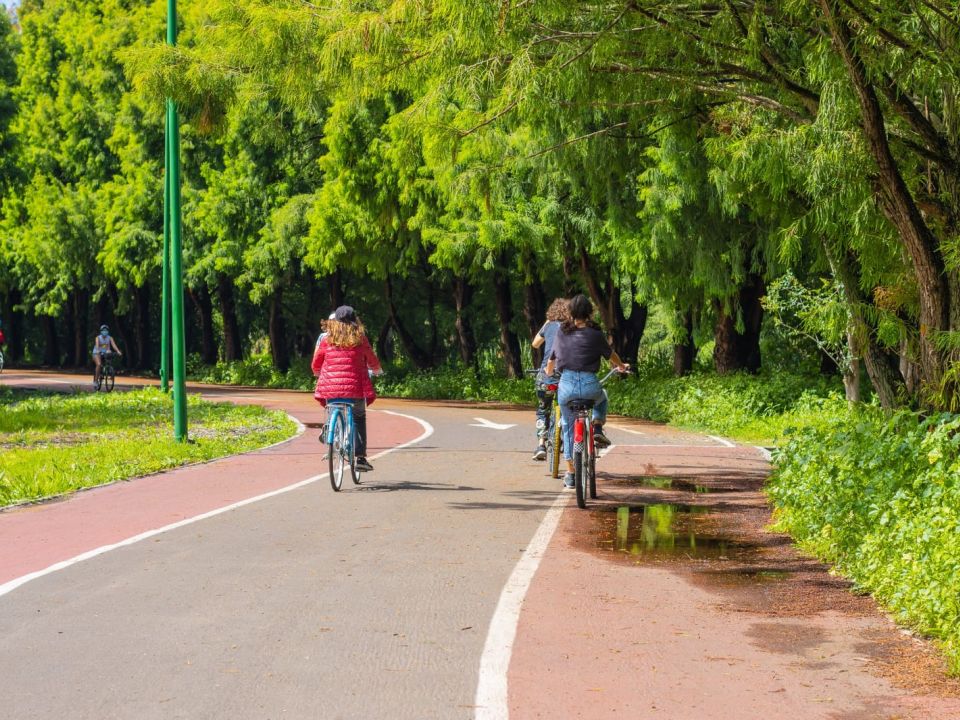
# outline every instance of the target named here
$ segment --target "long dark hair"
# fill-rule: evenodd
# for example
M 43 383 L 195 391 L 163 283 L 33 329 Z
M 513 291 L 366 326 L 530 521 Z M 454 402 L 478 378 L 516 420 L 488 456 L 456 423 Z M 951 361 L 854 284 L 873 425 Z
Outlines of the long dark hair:
M 579 294 L 570 299 L 568 306 L 568 317 L 562 322 L 561 329 L 566 333 L 572 332 L 575 328 L 575 321 L 579 320 L 586 321 L 587 326 L 597 328 L 596 324 L 591 320 L 594 309 L 592 303 L 584 294 Z

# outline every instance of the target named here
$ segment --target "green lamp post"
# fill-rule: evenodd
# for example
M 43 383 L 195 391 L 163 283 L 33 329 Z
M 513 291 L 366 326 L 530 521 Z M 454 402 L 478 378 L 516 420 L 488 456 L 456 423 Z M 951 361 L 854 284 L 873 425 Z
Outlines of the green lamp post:
M 179 441 L 186 441 L 188 435 L 185 369 L 184 294 L 182 268 L 182 243 L 179 121 L 176 104 L 172 98 L 167 98 L 166 111 L 164 233 L 163 301 L 161 379 L 165 390 L 169 381 L 169 360 L 172 356 L 174 419 L 174 436 Z M 177 46 L 176 0 L 167 0 L 167 43 L 171 46 Z

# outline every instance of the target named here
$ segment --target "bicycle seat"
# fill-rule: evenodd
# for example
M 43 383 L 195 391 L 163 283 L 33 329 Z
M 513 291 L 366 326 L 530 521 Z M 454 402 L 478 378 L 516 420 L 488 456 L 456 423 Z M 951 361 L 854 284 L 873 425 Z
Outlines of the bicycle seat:
M 592 409 L 595 404 L 595 400 L 589 399 L 572 399 L 567 404 L 571 411 L 576 413 Z

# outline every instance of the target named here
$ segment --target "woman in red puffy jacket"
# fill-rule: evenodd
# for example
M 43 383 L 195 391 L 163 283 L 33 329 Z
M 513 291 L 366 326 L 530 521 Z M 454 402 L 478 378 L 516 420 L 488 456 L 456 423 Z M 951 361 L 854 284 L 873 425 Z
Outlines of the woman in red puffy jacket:
M 313 372 L 318 377 L 314 397 L 325 406 L 327 401 L 352 402 L 356 437 L 356 466 L 359 471 L 370 471 L 374 469 L 366 457 L 366 406 L 373 402 L 376 396 L 369 373 L 379 374 L 383 371 L 352 306 L 340 306 L 325 324 L 326 332 L 316 348 L 312 363 Z

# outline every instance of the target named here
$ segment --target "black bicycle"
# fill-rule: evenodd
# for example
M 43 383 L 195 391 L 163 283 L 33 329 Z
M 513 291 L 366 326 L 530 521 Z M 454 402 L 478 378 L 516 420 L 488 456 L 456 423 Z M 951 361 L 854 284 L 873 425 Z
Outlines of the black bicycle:
M 94 386 L 95 392 L 100 391 L 109 392 L 113 390 L 115 383 L 115 378 L 116 372 L 113 363 L 116 353 L 108 352 L 102 354 L 99 370 L 95 367 L 94 372 Z

